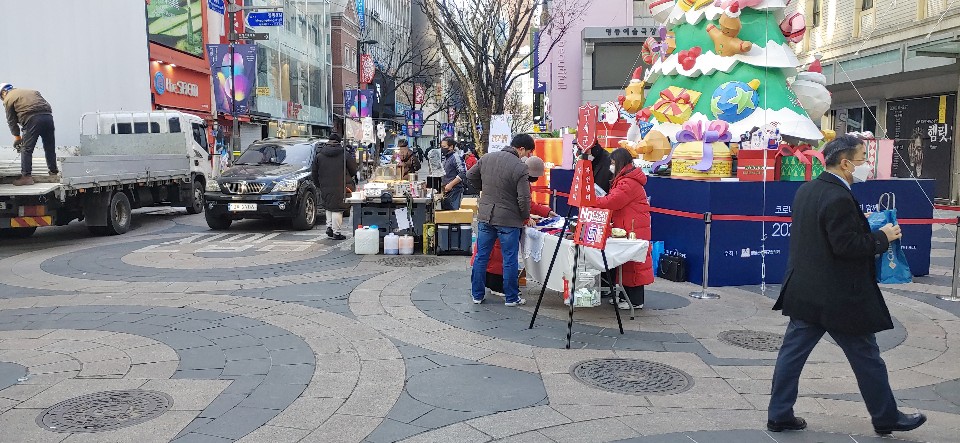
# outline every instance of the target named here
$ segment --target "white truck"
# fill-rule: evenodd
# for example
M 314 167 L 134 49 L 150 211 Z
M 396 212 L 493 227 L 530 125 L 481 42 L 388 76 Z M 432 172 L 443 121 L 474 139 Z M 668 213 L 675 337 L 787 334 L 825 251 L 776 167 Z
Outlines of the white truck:
M 80 143 L 77 153 L 60 158 L 60 176 L 35 175 L 36 184 L 16 187 L 10 183 L 16 177 L 10 173 L 0 178 L 0 237 L 29 237 L 40 226 L 65 225 L 74 220 L 83 220 L 92 233 L 118 235 L 130 230 L 132 209 L 150 206 L 167 206 L 184 207 L 193 214 L 203 211 L 205 183 L 212 178 L 205 121 L 188 113 L 168 111 L 143 112 L 91 113 L 81 116 Z M 35 151 L 41 154 L 34 159 L 34 170 L 43 170 L 42 147 L 38 146 Z

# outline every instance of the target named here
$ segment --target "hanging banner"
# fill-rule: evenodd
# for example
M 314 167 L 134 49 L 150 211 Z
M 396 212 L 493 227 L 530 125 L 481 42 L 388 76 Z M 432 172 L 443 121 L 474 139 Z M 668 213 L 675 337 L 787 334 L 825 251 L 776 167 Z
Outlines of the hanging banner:
M 589 160 L 581 159 L 576 162 L 575 170 L 570 190 L 570 194 L 567 204 L 576 207 L 588 207 L 593 205 L 596 199 L 594 187 L 594 180 L 592 164 Z
M 241 114 L 249 113 L 250 96 L 256 83 L 256 67 L 257 53 L 255 44 L 234 44 L 234 56 L 232 62 L 230 56 L 230 49 L 228 44 L 208 44 L 207 49 L 213 78 L 217 110 L 221 112 L 233 113 L 234 99 L 236 103 L 236 113 Z M 231 90 L 235 84 L 236 92 Z M 231 66 L 233 72 L 231 76 Z
M 360 108 L 359 93 L 360 91 L 352 89 L 344 89 L 344 113 L 347 118 L 360 118 Z
M 403 125 L 405 129 L 403 132 L 403 134 L 409 137 L 413 136 L 414 128 L 413 111 L 409 109 L 403 111 L 404 119 L 405 124 Z
M 496 152 L 508 147 L 512 136 L 512 114 L 501 114 L 491 116 L 489 136 L 488 152 Z
M 424 104 L 425 100 L 425 89 L 424 85 L 417 83 L 414 87 L 414 103 L 420 105 Z
M 368 54 L 362 54 L 360 60 L 361 71 L 360 74 L 360 83 L 367 84 L 371 83 L 373 81 L 375 74 L 375 66 L 374 61 L 372 55 Z
M 413 130 L 414 136 L 418 137 L 422 135 L 423 119 L 423 110 L 413 110 L 412 113 L 412 120 L 414 129 Z
M 361 140 L 363 137 L 363 129 L 361 123 L 355 120 L 351 119 L 345 119 L 345 134 L 343 134 L 343 138 L 351 140 Z
M 372 118 L 368 117 L 361 119 L 362 132 L 362 136 L 361 141 L 364 143 L 375 143 L 376 141 L 374 133 L 374 123 Z
M 456 119 L 457 113 L 455 108 L 453 107 L 448 107 L 447 113 L 448 123 L 454 123 Z
M 453 123 L 442 123 L 441 126 L 442 133 L 442 137 L 446 138 L 447 137 L 452 137 L 454 136 L 455 126 Z
M 365 89 L 359 91 L 359 95 L 358 99 L 359 103 L 359 117 L 372 117 L 372 111 L 374 103 L 374 97 L 375 91 L 371 89 Z
M 597 132 L 598 106 L 588 104 L 579 107 L 578 114 L 577 139 L 578 145 L 585 150 L 591 148 L 594 144 L 596 140 Z
M 546 83 L 540 80 L 540 66 L 538 65 L 539 59 L 540 35 L 541 35 L 540 31 L 535 31 L 533 34 L 533 43 L 532 58 L 531 62 L 533 67 L 533 76 L 534 86 L 533 93 L 538 94 L 546 93 Z
M 887 128 L 887 137 L 895 141 L 895 150 L 891 176 L 903 178 L 924 178 L 936 180 L 935 197 L 947 200 L 951 194 L 951 170 L 955 132 L 957 94 L 945 94 L 941 95 L 888 101 L 886 118 Z
M 574 236 L 574 243 L 580 245 L 603 250 L 605 245 L 610 233 L 611 211 L 607 209 L 603 209 L 587 207 L 582 207 L 579 211 L 578 221 Z

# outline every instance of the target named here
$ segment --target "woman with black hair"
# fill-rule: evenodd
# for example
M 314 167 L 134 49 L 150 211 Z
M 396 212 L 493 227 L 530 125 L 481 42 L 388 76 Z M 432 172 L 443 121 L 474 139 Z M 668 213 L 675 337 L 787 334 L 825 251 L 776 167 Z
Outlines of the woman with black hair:
M 606 196 L 598 198 L 595 207 L 611 210 L 612 226 L 634 233 L 638 239 L 651 240 L 651 221 L 650 208 L 644 187 L 647 182 L 647 176 L 641 169 L 634 166 L 633 157 L 627 149 L 617 148 L 609 157 L 611 163 L 605 171 L 614 177 Z M 654 279 L 651 254 L 648 248 L 646 262 L 628 262 L 621 265 L 622 271 L 620 282 L 624 287 L 631 303 L 635 309 L 642 309 L 644 302 L 644 286 L 653 283 Z M 631 309 L 626 300 L 621 300 L 617 302 L 620 309 Z

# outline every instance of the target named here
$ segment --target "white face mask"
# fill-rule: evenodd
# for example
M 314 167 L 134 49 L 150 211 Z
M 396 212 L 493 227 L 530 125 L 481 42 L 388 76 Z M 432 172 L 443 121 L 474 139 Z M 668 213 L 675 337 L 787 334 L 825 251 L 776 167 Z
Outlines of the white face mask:
M 589 161 L 593 161 L 595 157 L 592 155 L 588 154 L 587 158 Z
M 863 164 L 856 166 L 852 174 L 854 183 L 861 183 L 866 181 L 872 170 L 871 166 L 865 161 Z
M 614 174 L 616 173 L 615 167 L 612 163 L 609 168 L 610 172 Z

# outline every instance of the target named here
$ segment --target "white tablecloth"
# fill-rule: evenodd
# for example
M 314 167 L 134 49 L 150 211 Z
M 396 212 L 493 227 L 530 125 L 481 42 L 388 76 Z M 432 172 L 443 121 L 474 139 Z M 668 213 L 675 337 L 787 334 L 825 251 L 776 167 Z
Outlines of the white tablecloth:
M 605 249 L 607 264 L 611 270 L 624 263 L 632 261 L 645 263 L 649 246 L 648 240 L 636 240 L 608 238 Z M 528 277 L 542 283 L 546 276 L 553 253 L 560 239 L 552 235 L 543 235 L 543 243 L 540 260 L 536 261 L 530 251 L 524 251 L 524 262 Z M 564 239 L 560 249 L 552 272 L 547 287 L 556 291 L 563 291 L 563 277 L 570 281 L 573 275 L 574 255 L 574 241 Z M 584 247 L 580 249 L 590 268 L 604 270 L 604 264 L 600 250 Z M 529 237 L 539 234 L 534 228 L 526 228 L 525 235 Z M 529 249 L 530 241 L 524 245 Z

